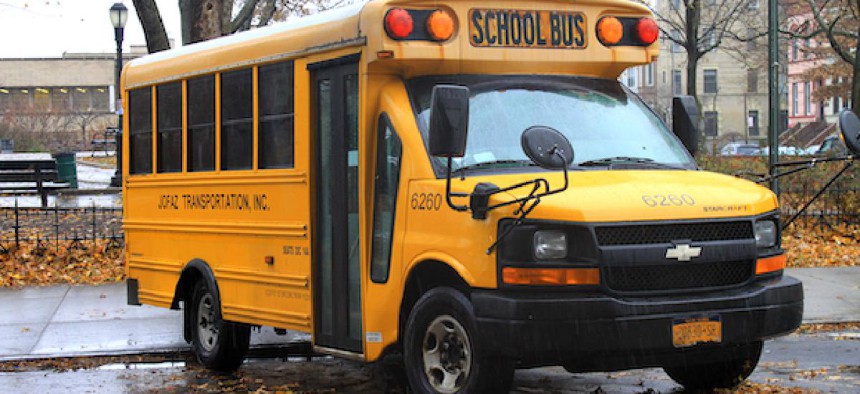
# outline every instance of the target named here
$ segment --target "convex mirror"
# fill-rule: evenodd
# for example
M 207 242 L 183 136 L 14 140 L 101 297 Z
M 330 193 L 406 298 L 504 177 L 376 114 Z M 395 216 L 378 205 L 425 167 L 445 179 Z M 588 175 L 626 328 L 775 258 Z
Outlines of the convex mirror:
M 568 139 L 558 131 L 552 128 L 544 126 L 532 126 L 524 131 L 521 137 L 521 143 L 523 151 L 531 160 L 542 168 L 554 170 L 566 168 L 572 163 L 574 155 L 573 149 Z
M 849 150 L 855 156 L 860 155 L 860 120 L 856 114 L 849 109 L 844 109 L 839 116 L 839 125 L 842 136 L 842 139 L 844 143 Z

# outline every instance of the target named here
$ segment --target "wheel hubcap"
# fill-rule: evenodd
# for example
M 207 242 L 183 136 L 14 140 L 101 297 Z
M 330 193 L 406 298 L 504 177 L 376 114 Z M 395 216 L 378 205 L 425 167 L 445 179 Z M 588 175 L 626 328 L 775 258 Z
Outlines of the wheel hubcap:
M 425 374 L 429 382 L 438 393 L 454 393 L 461 389 L 468 378 L 471 366 L 472 352 L 469 338 L 464 328 L 459 322 L 449 315 L 438 316 L 429 326 L 425 334 L 422 349 Z
M 207 351 L 212 351 L 216 344 L 219 332 L 219 330 L 215 322 L 215 311 L 213 305 L 213 298 L 211 294 L 205 294 L 200 300 L 198 307 L 197 320 L 197 324 L 198 338 L 201 346 Z

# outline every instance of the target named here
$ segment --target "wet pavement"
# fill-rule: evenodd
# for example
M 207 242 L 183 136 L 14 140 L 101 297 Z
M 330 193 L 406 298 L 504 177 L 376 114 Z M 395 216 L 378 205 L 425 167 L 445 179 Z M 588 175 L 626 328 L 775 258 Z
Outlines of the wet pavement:
M 126 304 L 126 291 L 124 282 L 100 286 L 74 286 L 32 287 L 21 289 L 0 289 L 0 316 L 5 316 L 0 323 L 0 360 L 40 357 L 148 352 L 189 348 L 182 338 L 181 312 L 147 306 L 130 306 Z M 804 323 L 844 322 L 849 321 L 860 322 L 860 267 L 820 268 L 790 269 L 786 273 L 804 281 L 805 297 Z M 307 335 L 294 333 L 287 337 L 274 335 L 272 328 L 263 328 L 261 332 L 254 332 L 252 339 L 254 344 L 284 344 L 299 339 L 307 339 Z
M 299 356 L 287 359 L 250 359 L 234 374 L 220 375 L 207 370 L 187 356 L 170 361 L 130 362 L 115 361 L 85 369 L 60 372 L 50 368 L 35 368 L 22 372 L 0 372 L 0 386 L 12 392 L 95 392 L 164 393 L 264 392 L 281 391 L 320 393 L 384 393 L 388 387 L 393 392 L 402 392 L 400 386 L 386 386 L 380 370 L 375 365 L 327 357 L 319 357 L 309 361 Z M 745 393 L 754 392 L 806 393 L 819 392 L 849 393 L 860 392 L 860 331 L 856 327 L 845 331 L 794 334 L 768 342 L 759 366 L 740 391 Z M 572 374 L 559 367 L 550 367 L 516 371 L 512 393 L 670 393 L 683 392 L 682 388 L 659 369 L 653 368 L 617 372 Z
M 125 283 L 98 286 L 72 286 L 30 287 L 22 289 L 0 289 L 0 316 L 5 316 L 0 323 L 0 360 L 70 356 L 155 352 L 189 349 L 182 337 L 182 312 L 148 306 L 127 306 Z M 271 328 L 252 333 L 252 345 L 273 345 L 284 344 L 307 338 L 304 334 L 292 333 L 287 336 L 276 336 Z
M 185 358 L 147 363 L 116 362 L 95 368 L 86 366 L 77 371 L 58 372 L 51 367 L 0 372 L 0 387 L 16 392 L 204 392 L 272 390 L 277 389 L 312 392 L 384 392 L 385 386 L 375 365 L 325 357 L 309 361 L 300 357 L 284 362 L 279 359 L 249 359 L 236 375 L 221 376 L 201 368 L 189 355 L 189 346 L 182 338 L 181 312 L 147 306 L 130 306 L 126 304 L 125 284 L 118 283 L 99 286 L 61 286 L 0 290 L 0 364 L 31 363 L 53 357 L 82 357 L 92 359 L 100 355 L 124 355 L 130 360 L 142 353 L 168 354 L 181 353 Z M 795 387 L 826 392 L 860 392 L 860 328 L 853 331 L 794 334 L 767 342 L 761 363 L 751 379 L 755 384 Z M 555 392 L 662 393 L 676 392 L 682 389 L 658 368 L 607 373 L 571 374 L 558 367 L 517 371 L 514 386 L 517 393 Z M 806 303 L 804 323 L 860 322 L 860 268 L 835 268 L 789 269 L 788 274 L 804 280 Z M 277 337 L 269 327 L 252 333 L 252 343 L 257 348 L 307 341 L 308 335 L 297 333 Z

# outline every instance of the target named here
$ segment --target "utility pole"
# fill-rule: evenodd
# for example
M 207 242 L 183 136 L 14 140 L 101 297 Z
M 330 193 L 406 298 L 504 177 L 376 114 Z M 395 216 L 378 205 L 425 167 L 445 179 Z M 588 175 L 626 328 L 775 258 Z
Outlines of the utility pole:
M 769 173 L 771 177 L 770 186 L 771 190 L 779 197 L 779 186 L 778 181 L 775 176 L 778 168 L 774 165 L 778 162 L 778 145 L 780 104 L 779 89 L 778 91 L 779 56 L 778 37 L 777 33 L 778 25 L 778 0 L 768 0 L 768 14 L 769 18 L 768 29 L 768 41 L 769 51 L 768 58 L 769 70 L 768 74 L 769 78 L 769 112 L 768 132 L 769 146 Z

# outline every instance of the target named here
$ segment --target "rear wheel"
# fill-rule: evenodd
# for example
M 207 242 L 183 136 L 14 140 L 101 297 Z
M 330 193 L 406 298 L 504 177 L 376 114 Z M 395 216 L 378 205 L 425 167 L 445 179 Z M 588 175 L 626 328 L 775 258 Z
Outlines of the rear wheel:
M 234 371 L 241 365 L 248 350 L 250 338 L 250 327 L 236 323 L 222 321 L 219 305 L 221 304 L 212 290 L 207 285 L 205 281 L 201 280 L 197 282 L 193 290 L 191 310 L 192 316 L 192 342 L 195 353 L 200 363 L 208 368 L 219 371 Z
M 489 355 L 477 342 L 476 337 L 477 329 L 471 303 L 463 294 L 453 289 L 441 287 L 431 290 L 420 298 L 411 312 L 406 326 L 404 342 L 404 355 L 408 380 L 414 391 L 418 393 L 503 393 L 509 390 L 513 376 L 514 363 L 510 360 Z
M 759 341 L 730 350 L 731 355 L 721 361 L 709 362 L 707 356 L 702 356 L 691 359 L 678 366 L 664 367 L 665 372 L 674 380 L 688 389 L 696 389 L 733 388 L 748 378 L 756 367 L 761 354 L 763 343 Z

